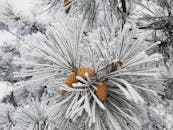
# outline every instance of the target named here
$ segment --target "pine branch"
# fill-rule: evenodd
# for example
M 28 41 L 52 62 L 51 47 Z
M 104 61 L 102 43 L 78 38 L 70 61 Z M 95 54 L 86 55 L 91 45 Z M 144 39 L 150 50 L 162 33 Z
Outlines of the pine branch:
M 126 14 L 126 4 L 125 0 L 121 0 L 122 8 L 124 13 Z

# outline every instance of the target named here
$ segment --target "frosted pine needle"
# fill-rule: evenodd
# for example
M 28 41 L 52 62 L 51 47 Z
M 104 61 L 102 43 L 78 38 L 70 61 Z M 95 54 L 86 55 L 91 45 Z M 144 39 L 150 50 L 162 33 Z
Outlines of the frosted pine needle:
M 57 127 L 62 128 L 67 128 L 69 123 L 66 123 L 71 121 L 78 124 L 77 127 L 81 127 L 84 125 L 90 129 L 101 130 L 105 128 L 119 130 L 127 129 L 127 122 L 131 127 L 133 124 L 140 125 L 135 115 L 135 110 L 138 109 L 138 105 L 147 101 L 157 102 L 158 98 L 157 93 L 161 93 L 163 88 L 160 84 L 160 68 L 156 67 L 155 63 L 162 59 L 162 55 L 157 53 L 148 55 L 146 51 L 161 43 L 157 42 L 149 45 L 145 40 L 145 36 L 134 40 L 135 29 L 130 30 L 128 26 L 124 26 L 123 30 L 119 32 L 117 37 L 114 36 L 114 32 L 112 32 L 106 28 L 99 28 L 90 33 L 86 36 L 83 35 L 84 29 L 84 25 L 79 19 L 71 22 L 72 23 L 69 28 L 65 27 L 65 24 L 59 23 L 55 25 L 49 25 L 46 36 L 38 35 L 37 36 L 36 42 L 26 44 L 23 51 L 25 52 L 21 59 L 16 59 L 16 63 L 30 66 L 30 68 L 22 69 L 21 72 L 15 74 L 19 76 L 32 76 L 32 78 L 17 85 L 25 86 L 29 84 L 35 84 L 39 82 L 47 81 L 47 83 L 52 82 L 48 89 L 56 88 L 54 94 L 57 94 L 50 102 L 51 107 L 49 108 L 48 113 L 49 120 L 57 123 Z M 70 83 L 65 83 L 69 75 L 74 75 L 74 77 L 68 81 Z M 58 93 L 59 89 L 66 91 L 62 95 Z M 54 64 L 49 64 L 50 60 Z M 75 127 L 71 127 L 71 130 L 75 129 Z M 75 31 L 71 29 L 75 27 Z

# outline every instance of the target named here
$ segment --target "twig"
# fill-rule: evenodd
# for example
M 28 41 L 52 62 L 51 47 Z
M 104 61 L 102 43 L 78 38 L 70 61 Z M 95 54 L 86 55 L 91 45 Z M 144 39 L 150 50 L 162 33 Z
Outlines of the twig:
M 126 13 L 126 4 L 125 0 L 121 0 L 123 12 Z

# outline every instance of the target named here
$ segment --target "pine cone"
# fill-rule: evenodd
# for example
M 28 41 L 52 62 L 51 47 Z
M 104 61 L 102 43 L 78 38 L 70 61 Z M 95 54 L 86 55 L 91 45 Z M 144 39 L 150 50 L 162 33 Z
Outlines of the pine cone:
M 119 61 L 116 62 L 113 68 L 113 71 L 116 71 L 122 68 L 124 64 L 123 62 L 119 60 Z
M 91 77 L 95 76 L 95 73 L 92 69 L 88 68 L 82 68 L 77 71 L 77 76 L 79 76 L 83 78 L 84 79 L 86 79 L 85 73 L 88 72 L 88 76 Z
M 70 75 L 69 75 L 65 81 L 65 83 L 68 87 L 72 87 L 72 85 L 73 83 L 77 83 L 78 81 L 76 78 L 77 75 L 74 73 Z M 61 90 L 61 95 L 63 95 L 68 91 L 65 90 Z
M 102 101 L 102 102 L 106 100 L 107 96 L 108 89 L 106 84 L 104 83 L 100 83 L 102 84 L 99 84 L 95 87 L 97 87 L 96 94 L 99 100 Z
M 53 65 L 55 63 L 53 61 L 49 61 L 47 62 L 49 65 Z

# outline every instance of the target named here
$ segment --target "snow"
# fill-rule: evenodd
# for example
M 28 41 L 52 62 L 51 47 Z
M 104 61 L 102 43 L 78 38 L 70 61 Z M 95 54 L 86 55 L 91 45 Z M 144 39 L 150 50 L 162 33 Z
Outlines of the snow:
M 1 81 L 0 82 L 0 101 L 5 95 L 10 94 L 8 93 L 12 91 L 12 87 L 9 83 Z
M 12 1 L 13 5 L 14 5 L 14 9 L 15 8 L 22 11 L 22 13 L 26 14 L 30 14 L 30 11 L 32 7 L 32 2 L 34 1 L 30 0 L 13 0 L 13 1 L 11 0 L 10 3 Z
M 13 35 L 6 31 L 0 31 L 0 46 L 1 46 L 3 42 L 7 42 L 12 40 L 16 38 L 13 36 Z
M 11 3 L 13 3 L 14 8 L 22 12 L 22 14 L 26 15 L 26 16 L 31 14 L 32 4 L 33 1 L 31 0 L 7 0 Z M 2 42 L 4 42 L 12 40 L 14 37 L 13 35 L 6 31 L 0 31 L 0 44 L 1 46 Z
M 8 1 L 13 3 L 15 9 L 20 10 L 24 15 L 28 15 L 32 12 L 30 11 L 32 7 L 32 0 L 8 0 Z M 12 89 L 12 85 L 11 87 L 8 83 L 0 81 L 0 99 L 1 101 L 2 97 L 9 93 Z M 6 31 L 0 31 L 0 46 L 1 46 L 3 42 L 7 42 L 10 41 L 15 38 L 12 34 Z

